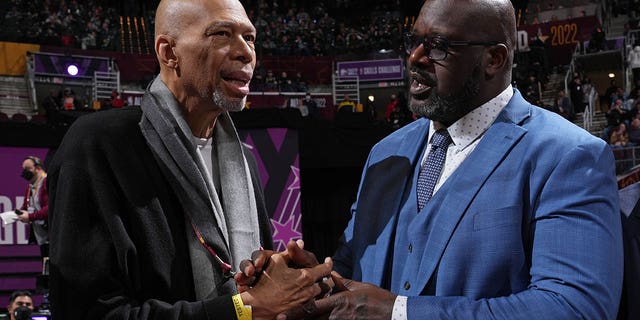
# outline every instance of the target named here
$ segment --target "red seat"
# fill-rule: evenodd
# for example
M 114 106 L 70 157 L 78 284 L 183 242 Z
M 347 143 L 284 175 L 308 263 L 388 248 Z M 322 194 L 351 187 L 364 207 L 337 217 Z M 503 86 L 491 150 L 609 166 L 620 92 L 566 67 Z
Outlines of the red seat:
M 12 115 L 11 120 L 14 122 L 22 123 L 26 123 L 28 120 L 27 116 L 25 114 L 19 113 L 17 113 Z

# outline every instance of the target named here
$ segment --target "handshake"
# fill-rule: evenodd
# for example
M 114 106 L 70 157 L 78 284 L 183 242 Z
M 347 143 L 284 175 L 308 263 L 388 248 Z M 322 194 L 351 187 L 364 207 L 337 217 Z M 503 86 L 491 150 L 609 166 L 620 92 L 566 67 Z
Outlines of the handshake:
M 343 319 L 390 319 L 396 295 L 379 287 L 342 278 L 338 273 L 332 271 L 333 263 L 330 257 L 325 258 L 324 263 L 320 264 L 313 253 L 304 250 L 304 244 L 302 240 L 288 242 L 285 252 L 277 252 L 266 250 L 255 251 L 252 255 L 252 259 L 241 261 L 240 270 L 234 277 L 243 302 L 252 307 L 253 319 L 272 319 L 283 320 L 336 318 Z

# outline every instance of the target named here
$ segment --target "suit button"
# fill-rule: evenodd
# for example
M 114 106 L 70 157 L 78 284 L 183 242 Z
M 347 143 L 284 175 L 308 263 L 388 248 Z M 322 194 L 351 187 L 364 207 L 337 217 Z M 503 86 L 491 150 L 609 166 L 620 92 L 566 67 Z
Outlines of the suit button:
M 405 290 L 409 290 L 411 286 L 409 282 L 407 280 L 404 284 L 404 288 Z
M 408 252 L 411 253 L 412 253 L 412 244 L 409 244 L 408 248 Z

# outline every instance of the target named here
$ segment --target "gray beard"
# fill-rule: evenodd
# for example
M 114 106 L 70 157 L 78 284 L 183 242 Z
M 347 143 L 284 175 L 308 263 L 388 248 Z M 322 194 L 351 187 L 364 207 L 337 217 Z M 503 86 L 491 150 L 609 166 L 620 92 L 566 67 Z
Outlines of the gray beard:
M 219 108 L 226 111 L 233 112 L 241 111 L 244 107 L 246 102 L 246 96 L 242 98 L 232 98 L 224 95 L 221 90 L 216 89 L 212 95 L 212 99 L 215 105 Z
M 473 70 L 471 76 L 465 80 L 462 87 L 458 92 L 445 96 L 438 94 L 434 88 L 429 98 L 425 103 L 415 106 L 410 103 L 410 110 L 417 115 L 435 121 L 439 122 L 447 126 L 452 124 L 477 107 L 471 104 L 471 100 L 480 93 L 480 81 L 482 74 L 480 66 L 476 66 Z

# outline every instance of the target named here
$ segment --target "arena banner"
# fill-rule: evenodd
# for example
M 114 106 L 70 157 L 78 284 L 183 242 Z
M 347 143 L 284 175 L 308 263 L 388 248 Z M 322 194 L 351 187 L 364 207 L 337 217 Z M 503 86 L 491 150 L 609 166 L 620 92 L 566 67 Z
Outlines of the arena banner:
M 40 45 L 9 42 L 0 42 L 0 64 L 0 75 L 19 76 L 24 76 L 26 69 L 26 57 L 28 52 L 38 52 L 40 49 Z
M 257 161 L 260 172 L 261 180 L 265 194 L 266 206 L 271 218 L 275 249 L 279 251 L 284 249 L 289 240 L 302 238 L 301 227 L 301 213 L 300 174 L 298 140 L 298 131 L 294 129 L 280 128 L 269 128 L 267 129 L 242 129 L 238 131 L 241 138 L 252 151 Z
M 403 79 L 403 75 L 404 67 L 401 59 L 384 59 L 382 60 L 373 60 L 353 61 L 337 62 L 337 72 L 340 77 L 358 77 L 360 81 L 378 81 Z
M 522 25 L 518 27 L 517 40 L 517 50 L 521 52 L 529 51 L 534 44 L 542 44 L 546 51 L 552 65 L 568 64 L 577 44 L 590 40 L 592 33 L 597 27 L 598 23 L 595 16 L 589 16 L 570 19 L 553 21 L 544 23 Z

